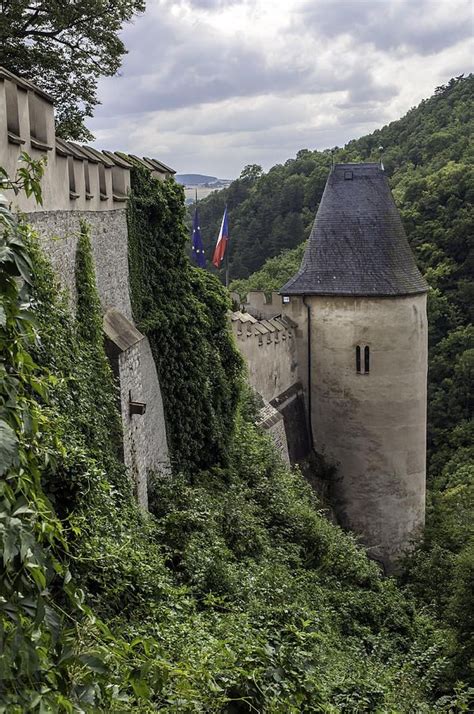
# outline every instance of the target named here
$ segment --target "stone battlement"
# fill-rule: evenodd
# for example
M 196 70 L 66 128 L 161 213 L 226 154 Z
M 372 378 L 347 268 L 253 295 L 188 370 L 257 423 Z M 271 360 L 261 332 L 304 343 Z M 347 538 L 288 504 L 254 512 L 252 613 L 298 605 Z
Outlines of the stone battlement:
M 130 188 L 130 170 L 134 164 L 142 165 L 158 178 L 163 179 L 174 174 L 174 170 L 155 159 L 143 158 L 118 152 L 99 151 L 91 147 L 64 140 L 56 136 L 53 101 L 47 94 L 28 81 L 17 77 L 0 66 L 0 164 L 7 172 L 10 177 L 15 177 L 21 152 L 26 152 L 35 160 L 46 158 L 46 166 L 42 183 L 43 205 L 38 207 L 33 197 L 15 196 L 12 192 L 4 191 L 16 208 L 27 213 L 39 211 L 108 211 L 122 208 Z
M 258 320 L 247 312 L 236 311 L 230 314 L 231 325 L 239 350 L 246 360 L 248 367 L 250 384 L 265 400 L 270 401 L 292 386 L 297 380 L 297 363 L 295 338 L 295 323 L 288 317 L 281 314 L 268 320 Z
M 257 320 L 251 313 L 236 311 L 231 314 L 231 321 L 234 334 L 237 339 L 244 340 L 250 337 L 254 337 L 258 338 L 258 345 L 261 346 L 266 342 L 267 344 L 273 342 L 277 343 L 294 337 L 294 333 L 295 323 L 288 317 L 283 315 L 279 315 L 273 318 Z
M 303 387 L 300 374 L 304 373 L 306 364 L 301 354 L 301 330 L 296 330 L 297 324 L 290 316 L 281 313 L 271 318 L 258 320 L 247 312 L 237 311 L 230 314 L 231 324 L 238 348 L 245 360 L 248 370 L 249 383 L 262 399 L 262 407 L 259 412 L 258 425 L 270 434 L 283 458 L 293 464 L 301 462 L 309 454 L 310 445 L 306 421 Z M 279 300 L 274 302 L 274 306 L 282 305 L 280 296 Z
M 281 314 L 285 303 L 283 298 L 279 293 L 274 291 L 270 293 L 258 290 L 254 290 L 247 293 L 243 301 L 239 294 L 234 292 L 231 295 L 235 303 L 240 305 L 241 312 L 248 313 L 259 320 L 272 318 Z

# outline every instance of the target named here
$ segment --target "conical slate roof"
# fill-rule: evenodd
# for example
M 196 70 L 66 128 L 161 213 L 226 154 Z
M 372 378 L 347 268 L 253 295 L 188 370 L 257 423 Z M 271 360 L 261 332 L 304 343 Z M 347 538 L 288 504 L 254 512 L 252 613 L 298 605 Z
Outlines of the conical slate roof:
M 300 269 L 283 287 L 279 292 L 289 295 L 334 295 L 393 296 L 427 292 L 428 288 L 416 265 L 384 172 L 380 165 L 375 163 L 358 164 L 336 164 L 329 176 Z

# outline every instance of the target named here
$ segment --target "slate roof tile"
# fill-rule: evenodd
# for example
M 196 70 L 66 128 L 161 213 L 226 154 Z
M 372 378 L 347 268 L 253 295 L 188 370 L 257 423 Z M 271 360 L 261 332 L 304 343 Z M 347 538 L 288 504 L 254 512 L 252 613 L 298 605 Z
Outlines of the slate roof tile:
M 300 269 L 281 289 L 280 293 L 288 295 L 330 295 L 391 296 L 424 293 L 428 288 L 416 265 L 397 209 L 392 196 L 386 175 L 378 163 L 336 164 L 329 176 Z

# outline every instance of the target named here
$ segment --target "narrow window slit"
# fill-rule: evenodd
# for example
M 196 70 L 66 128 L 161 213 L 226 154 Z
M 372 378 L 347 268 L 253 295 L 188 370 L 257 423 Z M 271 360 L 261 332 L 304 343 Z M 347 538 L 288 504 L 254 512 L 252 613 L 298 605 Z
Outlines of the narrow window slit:
M 361 350 L 360 346 L 357 346 L 356 349 L 356 369 L 357 373 L 360 373 L 361 371 Z
M 369 346 L 365 346 L 364 353 L 364 371 L 367 375 L 368 374 L 370 370 L 370 353 Z

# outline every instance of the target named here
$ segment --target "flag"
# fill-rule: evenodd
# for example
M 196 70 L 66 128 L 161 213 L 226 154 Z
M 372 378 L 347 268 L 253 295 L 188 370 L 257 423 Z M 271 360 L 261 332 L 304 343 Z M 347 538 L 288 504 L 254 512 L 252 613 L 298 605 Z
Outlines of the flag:
M 229 239 L 228 221 L 227 212 L 227 208 L 226 206 L 224 213 L 218 238 L 214 252 L 212 262 L 216 268 L 219 268 L 221 264 L 224 257 Z
M 204 249 L 201 236 L 199 221 L 198 210 L 196 206 L 193 223 L 192 240 L 192 257 L 194 261 L 199 267 L 204 268 L 206 264 Z

